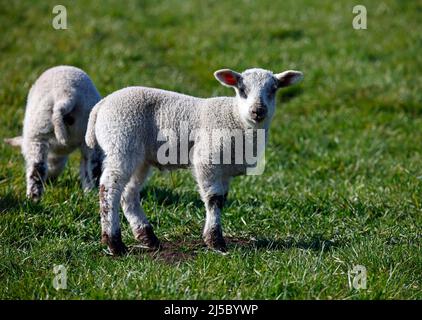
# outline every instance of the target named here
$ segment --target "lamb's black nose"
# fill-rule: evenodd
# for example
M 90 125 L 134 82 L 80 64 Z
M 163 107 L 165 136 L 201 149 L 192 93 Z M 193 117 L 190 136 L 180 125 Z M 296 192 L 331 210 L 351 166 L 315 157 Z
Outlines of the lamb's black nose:
M 260 121 L 264 119 L 267 113 L 267 109 L 262 107 L 257 107 L 259 108 L 253 108 L 251 111 L 251 117 L 253 120 Z

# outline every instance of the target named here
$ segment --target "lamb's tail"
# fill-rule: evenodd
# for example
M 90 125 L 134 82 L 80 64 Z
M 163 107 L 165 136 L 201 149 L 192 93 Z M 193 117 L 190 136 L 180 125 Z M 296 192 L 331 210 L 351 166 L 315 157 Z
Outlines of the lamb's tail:
M 88 147 L 92 148 L 93 149 L 94 148 L 96 144 L 95 127 L 98 112 L 101 105 L 101 101 L 100 100 L 93 108 L 90 113 L 88 122 L 87 127 L 87 129 L 85 137 L 85 141 Z
M 22 136 L 19 136 L 11 138 L 6 138 L 5 137 L 4 142 L 12 146 L 17 147 L 21 147 L 22 145 L 22 140 L 23 140 Z
M 68 135 L 64 120 L 65 115 L 69 114 L 73 109 L 75 105 L 74 101 L 71 99 L 64 99 L 58 101 L 54 104 L 52 118 L 52 124 L 53 122 L 55 136 L 60 145 L 67 145 Z

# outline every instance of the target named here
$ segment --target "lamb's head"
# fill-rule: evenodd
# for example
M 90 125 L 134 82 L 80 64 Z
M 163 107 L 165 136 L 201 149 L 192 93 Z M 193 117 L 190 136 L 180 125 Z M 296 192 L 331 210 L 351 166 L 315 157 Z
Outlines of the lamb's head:
M 237 102 L 237 106 L 239 109 L 239 113 L 243 121 L 250 127 L 259 127 L 271 120 L 275 110 L 275 101 L 276 91 L 280 88 L 289 86 L 298 82 L 303 78 L 302 72 L 291 70 L 276 74 L 263 69 L 253 68 L 255 69 L 249 69 L 240 74 L 229 69 L 224 69 L 216 71 L 214 75 L 223 85 L 234 88 L 236 92 Z

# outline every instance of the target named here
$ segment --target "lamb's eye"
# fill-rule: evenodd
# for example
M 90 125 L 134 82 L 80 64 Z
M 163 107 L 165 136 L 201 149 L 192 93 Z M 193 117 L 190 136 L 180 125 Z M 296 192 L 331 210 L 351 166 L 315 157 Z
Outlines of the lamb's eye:
M 247 97 L 247 95 L 244 88 L 239 88 L 239 94 L 242 98 L 246 99 Z

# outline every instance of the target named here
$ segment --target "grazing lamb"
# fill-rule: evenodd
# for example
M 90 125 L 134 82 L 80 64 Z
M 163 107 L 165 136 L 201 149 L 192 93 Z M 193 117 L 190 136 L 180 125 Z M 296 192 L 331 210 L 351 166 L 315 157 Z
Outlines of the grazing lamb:
M 277 89 L 291 85 L 302 79 L 302 73 L 290 70 L 277 74 L 261 69 L 249 69 L 241 74 L 224 68 L 213 75 L 224 85 L 235 89 L 236 97 L 198 98 L 164 90 L 142 87 L 128 87 L 115 92 L 106 97 L 97 104 L 90 115 L 86 137 L 87 146 L 93 147 L 98 143 L 104 153 L 103 172 L 100 179 L 100 212 L 102 231 L 102 242 L 107 244 L 113 255 L 125 253 L 126 248 L 122 241 L 119 218 L 119 201 L 129 223 L 135 238 L 146 246 L 153 248 L 159 247 L 159 241 L 140 204 L 140 187 L 148 175 L 151 166 L 161 169 L 170 169 L 191 167 L 198 184 L 200 194 L 206 208 L 206 220 L 203 232 L 203 238 L 208 247 L 223 252 L 227 249 L 222 233 L 220 214 L 227 196 L 230 179 L 234 176 L 245 174 L 247 164 L 212 164 L 202 151 L 220 149 L 219 141 L 210 143 L 207 134 L 214 129 L 239 130 L 244 136 L 247 129 L 263 129 L 266 136 L 275 108 L 275 98 Z M 174 130 L 178 138 L 181 134 L 181 130 L 188 129 L 196 133 L 191 136 L 189 145 L 192 155 L 188 162 L 163 164 L 159 159 L 160 149 L 165 142 L 172 147 L 178 147 L 181 142 L 176 141 L 164 142 L 161 136 L 165 130 Z M 222 143 L 231 144 L 231 139 Z
M 56 178 L 63 170 L 70 153 L 78 147 L 81 151 L 80 176 L 84 190 L 92 189 L 95 185 L 95 179 L 99 179 L 101 170 L 102 152 L 95 145 L 92 149 L 87 147 L 84 140 L 89 114 L 91 110 L 101 97 L 92 81 L 84 71 L 75 67 L 67 66 L 58 66 L 47 70 L 39 77 L 31 88 L 28 96 L 23 127 L 23 136 L 4 140 L 14 146 L 20 146 L 26 165 L 27 197 L 35 201 L 39 200 L 43 192 L 44 184 L 47 178 Z

